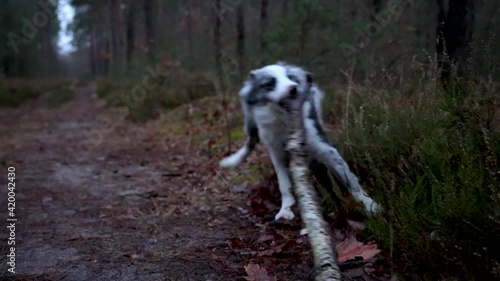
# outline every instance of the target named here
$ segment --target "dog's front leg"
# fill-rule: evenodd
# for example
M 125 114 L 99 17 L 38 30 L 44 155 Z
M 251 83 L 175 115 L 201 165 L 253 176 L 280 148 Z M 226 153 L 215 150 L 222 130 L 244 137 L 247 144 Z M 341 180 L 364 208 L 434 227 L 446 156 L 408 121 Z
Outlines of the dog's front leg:
M 277 175 L 279 188 L 281 195 L 282 202 L 281 203 L 281 208 L 277 215 L 275 216 L 275 220 L 279 220 L 281 218 L 288 220 L 292 220 L 295 216 L 291 208 L 296 202 L 291 190 L 292 186 L 292 182 L 291 177 L 289 171 L 287 167 L 286 158 L 283 151 L 281 147 L 280 149 L 269 149 L 270 156 Z

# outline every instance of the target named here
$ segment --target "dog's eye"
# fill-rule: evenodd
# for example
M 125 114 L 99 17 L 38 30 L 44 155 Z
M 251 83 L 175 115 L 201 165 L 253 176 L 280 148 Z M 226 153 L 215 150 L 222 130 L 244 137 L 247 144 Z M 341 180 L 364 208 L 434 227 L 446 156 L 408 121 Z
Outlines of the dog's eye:
M 288 78 L 294 82 L 298 83 L 299 84 L 300 82 L 298 78 L 296 76 L 292 75 L 288 75 Z
M 274 89 L 276 85 L 276 78 L 273 77 L 268 80 L 267 80 L 263 83 L 261 87 L 266 90 L 268 90 L 270 91 Z

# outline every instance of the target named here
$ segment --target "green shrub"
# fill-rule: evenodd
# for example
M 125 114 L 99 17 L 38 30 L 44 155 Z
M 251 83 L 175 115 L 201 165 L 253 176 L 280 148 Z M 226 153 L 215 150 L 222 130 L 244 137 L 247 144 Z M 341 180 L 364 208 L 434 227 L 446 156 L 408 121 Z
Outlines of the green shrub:
M 42 94 L 50 91 L 55 90 L 61 89 L 68 86 L 71 82 L 64 80 L 9 80 L 5 81 L 0 81 L 0 107 L 16 107 L 22 104 L 22 103 L 36 98 Z
M 500 254 L 500 173 L 499 169 L 500 143 L 499 109 L 500 101 L 497 93 L 486 93 L 476 90 L 474 85 L 464 86 L 446 92 L 435 86 L 417 85 L 411 93 L 404 95 L 389 91 L 377 91 L 365 89 L 353 91 L 350 97 L 347 131 L 335 138 L 340 149 L 376 199 L 382 203 L 385 209 L 382 214 L 368 219 L 367 224 L 376 239 L 388 252 L 392 249 L 394 266 L 410 280 L 442 280 L 448 278 L 457 278 L 461 280 L 491 280 L 498 277 Z

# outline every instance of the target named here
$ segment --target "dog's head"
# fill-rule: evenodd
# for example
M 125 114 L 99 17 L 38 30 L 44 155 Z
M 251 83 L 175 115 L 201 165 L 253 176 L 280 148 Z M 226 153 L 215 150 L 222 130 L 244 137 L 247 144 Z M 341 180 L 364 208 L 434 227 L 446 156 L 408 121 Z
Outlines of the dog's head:
M 241 89 L 240 94 L 249 104 L 266 104 L 270 102 L 272 103 L 279 104 L 297 98 L 297 94 L 303 92 L 308 82 L 312 83 L 312 75 L 301 68 L 279 62 L 276 64 L 266 66 L 262 68 L 251 71 L 248 78 L 245 83 L 244 87 Z

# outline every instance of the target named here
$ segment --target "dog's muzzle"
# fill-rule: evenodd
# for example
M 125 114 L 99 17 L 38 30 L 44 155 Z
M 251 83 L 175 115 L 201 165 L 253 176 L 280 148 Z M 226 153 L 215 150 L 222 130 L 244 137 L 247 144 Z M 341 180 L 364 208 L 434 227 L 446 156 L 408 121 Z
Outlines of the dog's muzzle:
M 293 100 L 293 99 L 297 98 L 297 87 L 295 86 L 291 86 L 289 92 L 289 98 Z
M 299 90 L 298 92 L 297 86 L 290 86 L 289 91 L 285 98 L 282 99 L 278 104 L 286 110 L 289 111 L 292 107 L 293 109 L 294 104 L 296 101 L 299 95 Z
M 310 89 L 311 85 L 312 84 L 308 83 L 305 89 L 301 91 L 297 89 L 296 85 L 292 87 L 291 86 L 289 95 L 281 101 L 280 101 L 279 105 L 285 109 L 285 110 L 289 111 L 293 109 L 298 110 L 301 108 L 307 98 L 309 94 Z

